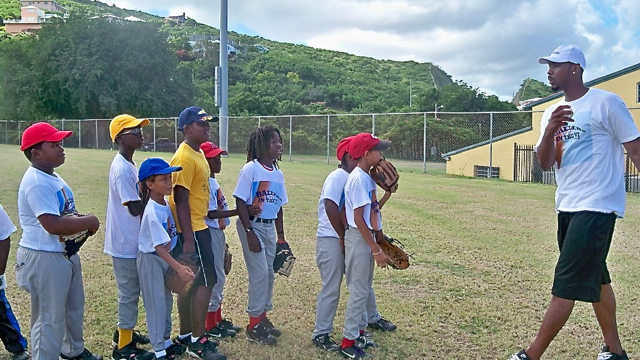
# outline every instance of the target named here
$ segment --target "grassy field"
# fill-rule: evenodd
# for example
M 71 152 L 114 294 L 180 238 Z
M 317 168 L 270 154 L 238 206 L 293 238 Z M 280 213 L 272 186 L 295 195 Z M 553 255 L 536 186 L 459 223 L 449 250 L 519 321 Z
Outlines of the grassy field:
M 398 325 L 398 331 L 389 334 L 374 332 L 374 338 L 381 346 L 370 353 L 377 359 L 504 359 L 533 339 L 549 300 L 553 269 L 557 255 L 555 236 L 556 225 L 552 186 L 471 179 L 424 174 L 419 171 L 403 171 L 398 193 L 392 197 L 383 210 L 386 232 L 402 240 L 415 258 L 410 268 L 404 271 L 376 269 L 374 284 L 381 313 Z M 274 301 L 276 308 L 269 316 L 284 333 L 276 347 L 266 347 L 247 343 L 242 332 L 236 339 L 222 341 L 221 350 L 232 359 L 339 359 L 338 355 L 322 353 L 310 343 L 315 318 L 315 297 L 320 287 L 319 275 L 315 265 L 315 237 L 318 195 L 325 176 L 336 167 L 313 162 L 282 162 L 281 167 L 285 175 L 290 202 L 284 210 L 286 236 L 298 258 L 291 278 L 276 277 Z M 631 356 L 640 352 L 639 262 L 640 248 L 636 235 L 640 222 L 640 196 L 628 195 L 627 218 L 618 222 L 609 261 L 618 301 L 618 317 L 623 344 Z M 87 348 L 110 357 L 110 339 L 116 324 L 116 287 L 109 257 L 102 253 L 104 233 L 103 228 L 81 249 L 86 297 L 85 332 Z M 115 151 L 67 149 L 67 163 L 57 170 L 73 188 L 78 211 L 95 213 L 101 219 L 105 218 L 108 168 Z M 603 342 L 589 304 L 578 304 L 568 323 L 548 351 L 546 359 L 594 359 Z M 234 255 L 234 263 L 225 292 L 224 315 L 246 326 L 246 273 L 235 229 L 228 229 L 227 239 Z M 0 202 L 17 225 L 18 221 L 16 206 L 17 188 L 28 163 L 16 146 L 0 145 L 5 156 L 1 174 Z M 9 284 L 8 296 L 20 322 L 28 333 L 29 303 L 27 294 L 16 287 L 13 270 L 6 273 Z M 243 160 L 239 155 L 223 160 L 223 170 L 219 180 L 227 195 L 231 193 Z M 335 324 L 339 341 L 347 295 L 345 286 Z M 15 233 L 8 269 L 15 264 L 15 250 L 21 234 Z M 146 333 L 142 301 L 138 328 Z M 138 163 L 152 154 L 139 152 L 135 155 Z M 0 358 L 8 358 L 5 351 Z

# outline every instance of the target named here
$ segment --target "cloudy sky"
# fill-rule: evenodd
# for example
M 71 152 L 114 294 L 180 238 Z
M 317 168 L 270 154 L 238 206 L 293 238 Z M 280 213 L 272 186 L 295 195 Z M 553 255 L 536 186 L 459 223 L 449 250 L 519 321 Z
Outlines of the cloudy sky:
M 590 80 L 640 62 L 640 0 L 526 0 L 518 1 L 494 0 L 229 0 L 229 29 L 243 34 L 258 35 L 272 40 L 295 43 L 382 59 L 432 62 L 440 66 L 456 80 L 461 80 L 488 93 L 497 95 L 506 100 L 510 98 L 525 78 L 530 77 L 546 82 L 546 66 L 536 64 L 539 57 L 549 55 L 556 46 L 562 44 L 576 44 L 584 50 L 587 60 L 585 80 Z M 220 0 L 115 0 L 115 4 L 120 7 L 145 11 L 161 16 L 185 14 L 199 22 L 219 27 Z

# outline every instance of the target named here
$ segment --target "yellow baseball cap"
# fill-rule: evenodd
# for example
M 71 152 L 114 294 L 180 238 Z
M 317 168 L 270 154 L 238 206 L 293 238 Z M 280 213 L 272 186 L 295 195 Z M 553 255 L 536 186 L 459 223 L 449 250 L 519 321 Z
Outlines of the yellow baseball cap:
M 111 140 L 115 142 L 116 136 L 125 129 L 132 128 L 139 126 L 143 127 L 149 125 L 150 123 L 148 119 L 139 119 L 127 114 L 119 115 L 112 119 L 109 126 Z

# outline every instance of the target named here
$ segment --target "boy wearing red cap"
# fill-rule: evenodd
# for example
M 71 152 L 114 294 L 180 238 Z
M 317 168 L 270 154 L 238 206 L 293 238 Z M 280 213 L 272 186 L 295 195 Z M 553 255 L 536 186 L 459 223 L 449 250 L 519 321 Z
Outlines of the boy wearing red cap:
M 136 263 L 138 252 L 138 234 L 140 230 L 140 217 L 145 207 L 140 198 L 138 186 L 138 172 L 133 157 L 135 150 L 141 148 L 144 142 L 142 134 L 142 127 L 150 124 L 148 119 L 137 119 L 131 115 L 123 114 L 115 117 L 110 123 L 109 127 L 111 140 L 118 145 L 119 151 L 112 161 L 109 174 L 109 188 L 106 219 L 104 253 L 111 256 L 118 292 L 118 325 L 113 337 L 114 347 L 112 353 L 112 360 L 128 360 L 131 356 L 142 355 L 147 352 L 139 348 L 135 345 L 149 343 L 149 338 L 133 330 L 138 318 L 138 302 L 141 292 Z
M 210 192 L 210 197 L 207 217 L 205 220 L 211 235 L 211 245 L 214 255 L 214 265 L 217 281 L 212 290 L 205 325 L 208 335 L 216 338 L 229 337 L 234 337 L 241 329 L 241 327 L 236 326 L 229 320 L 223 319 L 221 313 L 222 309 L 223 291 L 226 279 L 226 275 L 224 269 L 224 255 L 227 250 L 226 241 L 224 230 L 230 223 L 229 217 L 238 215 L 237 210 L 229 210 L 228 204 L 220 186 L 215 177 L 221 170 L 221 155 L 228 155 L 227 151 L 221 149 L 215 144 L 211 142 L 205 142 L 200 147 L 206 157 L 210 170 L 209 184 Z
M 71 131 L 59 131 L 49 124 L 42 122 L 31 126 L 24 131 L 20 149 L 31 163 L 20 183 L 18 195 L 18 207 L 20 223 L 23 230 L 17 253 L 16 280 L 19 287 L 29 292 L 31 300 L 31 329 L 32 359 L 53 359 L 96 360 L 101 360 L 102 356 L 93 354 L 84 347 L 83 330 L 84 300 L 85 300 L 80 259 L 77 253 L 68 257 L 65 256 L 65 244 L 59 240 L 59 235 L 69 235 L 88 230 L 92 235 L 99 229 L 99 220 L 93 215 L 73 217 L 60 217 L 63 212 L 76 212 L 73 193 L 67 183 L 53 170 L 64 163 L 65 158 L 62 140 L 72 135 Z
M 361 325 L 371 290 L 373 277 L 374 261 L 378 266 L 385 267 L 388 259 L 374 239 L 374 231 L 382 230 L 382 220 L 380 214 L 380 208 L 384 203 L 381 199 L 379 203 L 376 196 L 376 185 L 368 171 L 382 160 L 382 150 L 386 149 L 392 144 L 388 141 L 382 141 L 369 133 L 360 133 L 352 138 L 346 151 L 357 161 L 357 165 L 349 175 L 345 187 L 345 208 L 347 227 L 344 237 L 345 251 L 345 275 L 350 295 L 347 304 L 342 342 L 340 352 L 346 358 L 359 359 L 365 357 L 366 353 L 356 346 L 356 341 L 364 332 Z

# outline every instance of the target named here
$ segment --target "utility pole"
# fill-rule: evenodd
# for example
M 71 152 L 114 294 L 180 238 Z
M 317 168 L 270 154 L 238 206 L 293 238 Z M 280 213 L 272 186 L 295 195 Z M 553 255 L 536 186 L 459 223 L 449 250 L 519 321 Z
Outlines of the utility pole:
M 220 76 L 219 83 L 220 93 L 219 116 L 219 144 L 220 148 L 226 151 L 229 151 L 228 144 L 228 64 L 227 47 L 228 42 L 227 38 L 228 0 L 221 0 L 220 17 L 220 41 L 219 56 Z

